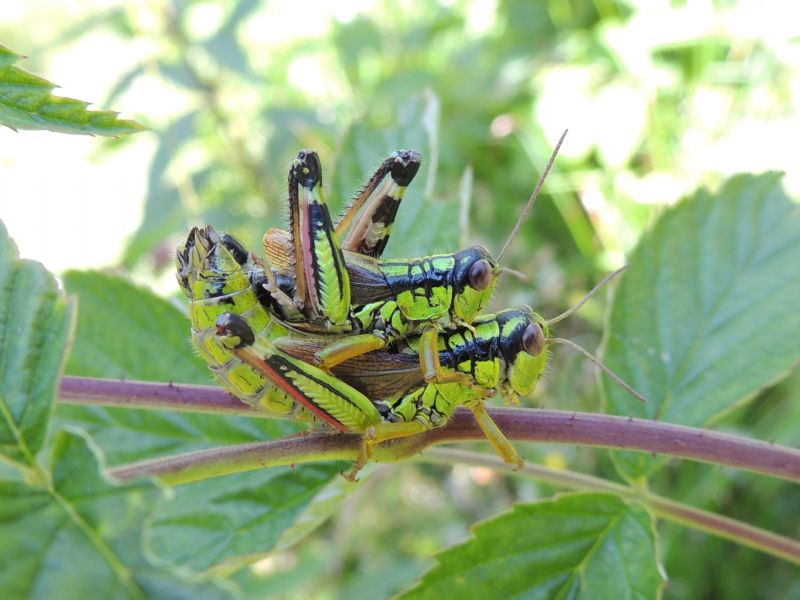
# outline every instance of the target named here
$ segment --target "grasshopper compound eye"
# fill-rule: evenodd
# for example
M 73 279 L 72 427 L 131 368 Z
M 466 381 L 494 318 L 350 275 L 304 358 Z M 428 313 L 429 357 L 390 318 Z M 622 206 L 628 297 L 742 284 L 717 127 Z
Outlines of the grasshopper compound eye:
M 541 354 L 545 346 L 545 338 L 544 333 L 540 325 L 536 323 L 533 323 L 528 325 L 523 334 L 522 339 L 523 349 L 529 354 L 533 356 L 537 356 Z
M 481 259 L 473 264 L 469 271 L 469 283 L 471 287 L 480 291 L 487 289 L 493 280 L 493 270 L 489 262 L 485 259 Z

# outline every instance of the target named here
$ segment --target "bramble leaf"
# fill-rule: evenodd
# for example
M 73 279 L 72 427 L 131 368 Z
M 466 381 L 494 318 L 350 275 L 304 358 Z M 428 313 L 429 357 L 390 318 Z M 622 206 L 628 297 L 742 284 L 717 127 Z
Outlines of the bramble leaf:
M 652 516 L 642 507 L 610 494 L 589 493 L 565 495 L 533 504 L 518 505 L 510 512 L 477 525 L 473 529 L 474 537 L 463 544 L 446 550 L 437 556 L 437 565 L 422 577 L 418 586 L 399 597 L 407 600 L 450 597 L 479 599 L 492 597 L 546 599 L 554 598 L 656 598 L 663 584 L 664 577 L 658 561 L 654 526 Z
M 160 492 L 154 484 L 145 482 L 117 485 L 100 476 L 96 459 L 86 439 L 77 434 L 61 431 L 55 437 L 51 461 L 52 477 L 38 485 L 0 480 L 0 588 L 6 598 L 48 599 L 53 598 L 158 598 L 183 599 L 196 598 L 212 600 L 230 598 L 229 594 L 211 583 L 194 583 L 177 577 L 148 563 L 140 550 L 142 521 Z
M 189 339 L 190 327 L 188 316 L 184 315 L 173 305 L 149 291 L 118 277 L 95 271 L 67 271 L 63 277 L 66 290 L 80 298 L 80 309 L 74 349 L 66 371 L 72 375 L 99 377 L 137 379 L 152 381 L 210 384 L 211 377 L 203 361 L 194 353 Z
M 150 552 L 160 560 L 172 565 L 191 568 L 201 572 L 230 561 L 235 563 L 243 557 L 250 562 L 281 546 L 284 532 L 298 527 L 305 510 L 319 501 L 316 497 L 328 486 L 334 484 L 342 465 L 320 464 L 294 469 L 287 467 L 273 468 L 247 473 L 240 473 L 188 484 L 175 488 L 175 498 L 159 503 L 145 533 L 145 541 Z M 319 526 L 322 521 L 312 519 L 308 532 Z M 356 487 L 342 480 L 348 489 L 345 495 L 349 495 Z M 287 546 L 296 541 L 296 536 Z
M 73 305 L 62 296 L 55 280 L 40 263 L 28 260 L 19 260 L 16 247 L 8 235 L 4 225 L 0 221 L 0 452 L 6 459 L 29 466 L 34 466 L 36 454 L 44 445 L 58 380 L 61 373 L 74 315 Z
M 89 103 L 69 98 L 55 96 L 51 93 L 57 86 L 49 81 L 25 71 L 15 64 L 21 56 L 0 45 L 0 124 L 15 129 L 49 130 L 61 133 L 112 136 L 125 135 L 146 130 L 141 125 L 131 120 L 119 119 L 117 112 L 88 110 Z
M 666 212 L 648 235 L 643 237 L 619 286 L 611 314 L 605 363 L 648 398 L 643 406 L 606 378 L 601 379 L 610 412 L 695 426 L 707 425 L 738 404 L 754 397 L 760 390 L 787 375 L 800 358 L 800 278 L 800 207 L 791 201 L 781 187 L 779 174 L 771 173 L 758 176 L 744 175 L 732 178 L 716 193 L 701 191 Z M 646 476 L 660 463 L 646 454 L 614 453 L 616 466 L 628 479 Z

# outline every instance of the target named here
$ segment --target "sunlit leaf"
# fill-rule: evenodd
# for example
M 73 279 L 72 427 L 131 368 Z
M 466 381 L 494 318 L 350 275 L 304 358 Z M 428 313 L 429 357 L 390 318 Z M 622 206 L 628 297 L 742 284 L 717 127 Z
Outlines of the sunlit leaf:
M 458 202 L 454 201 L 445 202 L 433 198 L 433 189 L 438 167 L 438 146 L 436 112 L 431 106 L 435 99 L 418 97 L 408 101 L 399 112 L 395 127 L 375 130 L 364 124 L 354 125 L 343 139 L 335 165 L 332 187 L 336 199 L 349 199 L 358 191 L 358 187 L 391 152 L 401 149 L 413 149 L 423 154 L 423 162 L 419 172 L 409 187 L 398 213 L 385 256 L 422 256 L 436 252 L 454 252 L 459 240 Z M 456 199 L 455 190 L 450 198 Z
M 20 57 L 7 48 L 0 46 L 0 123 L 14 129 L 44 129 L 64 133 L 114 136 L 132 134 L 145 129 L 135 121 L 118 119 L 117 113 L 110 111 L 100 111 L 88 110 L 89 103 L 69 98 L 55 96 L 51 93 L 57 86 L 16 66 L 15 62 Z
M 800 358 L 800 284 L 800 208 L 787 197 L 780 184 L 780 176 L 774 173 L 758 176 L 736 176 L 717 193 L 702 191 L 669 210 L 643 239 L 630 260 L 631 265 L 618 289 L 610 320 L 606 364 L 648 398 L 643 406 L 605 377 L 602 381 L 610 412 L 698 426 L 705 425 L 787 374 Z M 629 478 L 647 475 L 657 463 L 645 454 L 615 453 L 618 468 Z
M 152 160 L 148 174 L 148 189 L 143 221 L 127 245 L 123 259 L 126 265 L 131 266 L 149 252 L 160 245 L 172 232 L 185 228 L 186 216 L 179 190 L 165 178 L 167 171 L 176 153 L 196 134 L 195 121 L 197 116 L 196 112 L 190 112 L 177 119 L 159 133 L 159 146 Z
M 238 39 L 238 31 L 240 27 L 254 11 L 258 9 L 261 4 L 261 0 L 240 0 L 235 3 L 232 11 L 217 33 L 204 44 L 205 48 L 213 58 L 225 67 L 255 80 L 255 75 L 251 67 L 246 53 L 241 46 Z
M 63 298 L 54 279 L 39 262 L 19 260 L 16 247 L 6 231 L 4 224 L 0 221 L 0 452 L 6 459 L 32 466 L 37 453 L 44 443 L 58 379 L 61 373 L 74 314 L 73 305 Z

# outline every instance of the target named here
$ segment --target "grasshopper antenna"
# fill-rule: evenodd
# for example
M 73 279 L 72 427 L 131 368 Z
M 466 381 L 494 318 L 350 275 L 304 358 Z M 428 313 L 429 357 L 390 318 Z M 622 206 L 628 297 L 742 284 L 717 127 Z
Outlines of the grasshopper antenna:
M 575 313 L 578 310 L 596 294 L 600 290 L 614 278 L 626 270 L 630 266 L 626 264 L 622 267 L 611 273 L 601 280 L 593 289 L 588 292 L 580 302 L 554 318 L 547 320 L 547 325 L 551 326 L 559 322 Z
M 524 273 L 520 271 L 506 267 L 500 267 L 500 273 L 507 273 L 524 282 L 529 282 L 530 278 Z
M 619 385 L 634 397 L 643 403 L 647 403 L 645 397 L 634 389 L 617 375 L 598 358 L 576 343 L 568 339 L 552 337 L 546 340 L 545 344 L 563 344 L 571 347 L 580 352 L 589 360 L 601 369 Z M 545 322 L 549 326 L 553 325 L 568 317 L 573 314 L 614 278 L 626 270 L 629 265 L 625 265 L 611 273 L 601 280 L 593 289 L 589 291 L 579 303 L 552 319 Z
M 558 141 L 548 162 L 535 188 L 512 231 L 509 235 L 501 249 L 497 257 L 497 262 L 500 263 L 502 257 L 526 220 L 536 200 L 546 178 L 553 164 L 568 131 L 568 129 L 565 129 Z
M 634 397 L 642 403 L 646 403 L 646 398 L 623 380 L 601 361 L 587 350 L 570 340 L 562 338 L 548 338 L 545 344 L 562 344 L 567 345 L 580 352 L 588 359 L 600 368 L 619 385 Z

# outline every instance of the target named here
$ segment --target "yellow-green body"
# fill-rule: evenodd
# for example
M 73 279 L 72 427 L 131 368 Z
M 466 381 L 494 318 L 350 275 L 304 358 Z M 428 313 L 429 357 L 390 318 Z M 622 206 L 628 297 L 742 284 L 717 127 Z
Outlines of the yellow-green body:
M 437 340 L 444 376 L 455 372 L 470 380 L 469 386 L 455 382 L 426 383 L 419 367 L 419 338 L 412 336 L 398 353 L 385 351 L 359 357 L 367 363 L 342 366 L 351 369 L 350 377 L 327 373 L 306 360 L 315 342 L 306 337 L 290 338 L 288 331 L 272 319 L 259 301 L 250 280 L 258 266 L 243 248 L 227 243 L 210 226 L 203 230 L 193 229 L 186 243 L 177 250 L 178 281 L 190 300 L 193 342 L 216 378 L 241 400 L 269 413 L 304 421 L 321 421 L 343 432 L 365 433 L 363 449 L 352 475 L 369 459 L 374 444 L 446 424 L 456 407 L 463 404 L 472 411 L 489 439 L 506 461 L 517 466 L 523 462 L 484 410 L 483 399 L 513 379 L 520 352 L 517 347 L 512 355 L 506 354 L 506 346 L 519 346 L 520 331 L 536 323 L 532 310 L 520 315 L 513 311 L 479 318 L 474 328 L 457 327 Z M 517 377 L 517 381 L 537 381 L 543 371 L 546 352 L 534 358 L 535 372 L 529 377 Z M 391 365 L 400 365 L 405 375 L 399 378 Z

